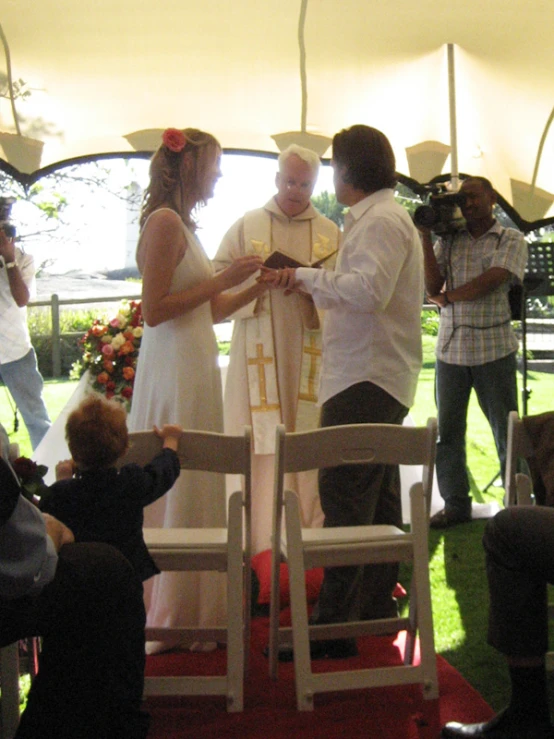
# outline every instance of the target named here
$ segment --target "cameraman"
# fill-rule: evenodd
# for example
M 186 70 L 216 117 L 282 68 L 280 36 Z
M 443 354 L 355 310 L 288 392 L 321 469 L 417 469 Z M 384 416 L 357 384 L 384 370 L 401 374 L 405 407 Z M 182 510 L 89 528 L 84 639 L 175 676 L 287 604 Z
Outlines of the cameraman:
M 51 424 L 42 396 L 43 380 L 38 370 L 35 351 L 32 346 L 28 329 L 26 307 L 35 289 L 35 272 L 33 258 L 15 246 L 15 231 L 9 219 L 14 198 L 0 197 L 0 378 L 9 390 L 22 415 L 28 431 L 33 449 L 36 448 Z
M 436 349 L 436 373 L 435 388 L 438 416 L 438 433 L 436 468 L 440 493 L 444 501 L 444 508 L 432 517 L 430 524 L 433 528 L 446 528 L 471 520 L 471 495 L 466 463 L 466 441 L 467 411 L 472 387 L 476 392 L 478 401 L 491 427 L 499 458 L 503 480 L 505 469 L 508 413 L 517 407 L 516 356 L 518 341 L 512 328 L 508 292 L 512 282 L 522 282 L 527 261 L 527 248 L 522 234 L 514 229 L 502 227 L 493 216 L 496 194 L 490 182 L 482 177 L 468 177 L 461 186 L 462 201 L 461 208 L 466 225 L 438 239 L 433 248 L 430 229 L 419 226 L 423 243 L 426 291 L 429 301 L 440 307 L 440 323 Z

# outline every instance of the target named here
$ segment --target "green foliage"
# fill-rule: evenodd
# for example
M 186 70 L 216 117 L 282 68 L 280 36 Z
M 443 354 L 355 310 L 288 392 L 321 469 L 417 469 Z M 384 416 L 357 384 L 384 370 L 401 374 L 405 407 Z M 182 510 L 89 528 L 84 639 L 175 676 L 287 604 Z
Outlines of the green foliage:
M 421 198 L 417 195 L 407 186 L 400 182 L 398 182 L 396 186 L 394 195 L 396 202 L 405 208 L 412 217 L 417 207 L 419 207 L 422 203 Z
M 424 335 L 433 336 L 438 336 L 439 320 L 439 316 L 438 311 L 431 309 L 422 311 L 421 320 L 422 331 Z
M 330 193 L 327 191 L 323 191 L 320 195 L 312 197 L 311 202 L 317 210 L 335 223 L 341 228 L 344 221 L 344 217 L 345 207 L 338 202 L 334 193 Z
M 60 345 L 61 367 L 62 376 L 69 377 L 72 365 L 82 357 L 82 348 L 80 341 L 95 319 L 108 320 L 113 312 L 113 308 L 103 307 L 94 310 L 90 309 L 82 310 L 60 310 Z M 43 306 L 28 308 L 28 324 L 31 337 L 37 356 L 38 365 L 42 374 L 46 377 L 53 377 L 52 352 L 52 326 L 50 308 Z

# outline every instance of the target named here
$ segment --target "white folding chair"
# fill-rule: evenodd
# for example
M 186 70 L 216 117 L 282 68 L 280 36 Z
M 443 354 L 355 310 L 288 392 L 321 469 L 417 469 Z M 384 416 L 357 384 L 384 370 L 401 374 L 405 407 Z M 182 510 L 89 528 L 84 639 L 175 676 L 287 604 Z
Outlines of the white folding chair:
M 229 499 L 227 528 L 144 528 L 144 537 L 149 551 L 161 571 L 218 571 L 227 573 L 227 625 L 223 627 L 157 628 L 147 628 L 147 639 L 161 640 L 177 636 L 181 639 L 227 642 L 227 672 L 225 676 L 146 677 L 145 682 L 145 695 L 226 695 L 228 711 L 237 712 L 243 709 L 244 677 L 248 662 L 250 631 L 251 567 L 250 497 L 251 493 L 251 428 L 246 426 L 243 436 L 233 436 L 210 432 L 186 430 L 179 441 L 178 454 L 182 469 L 241 475 L 244 482 L 244 490 L 233 492 Z M 161 440 L 151 432 L 130 433 L 130 448 L 120 464 L 134 462 L 144 465 L 161 449 Z
M 313 710 L 313 696 L 320 692 L 409 683 L 422 683 L 425 699 L 439 696 L 432 618 L 428 560 L 428 519 L 434 467 L 436 436 L 436 419 L 430 419 L 425 427 L 407 427 L 384 424 L 363 424 L 323 428 L 308 432 L 286 433 L 283 426 L 278 427 L 276 438 L 276 468 L 273 529 L 272 584 L 270 614 L 269 668 L 271 677 L 277 678 L 278 644 L 293 642 L 297 705 L 299 710 Z M 422 465 L 422 481 L 412 485 L 410 493 L 411 523 L 409 532 L 390 525 L 359 526 L 316 529 L 302 529 L 297 495 L 292 490 L 284 490 L 284 473 L 359 463 Z M 356 565 L 399 561 L 410 562 L 414 565 L 408 617 L 323 625 L 309 625 L 304 571 L 314 567 Z M 309 640 L 355 637 L 365 634 L 383 634 L 403 629 L 407 631 L 404 665 L 327 673 L 312 673 L 311 668 Z M 279 564 L 284 559 L 289 567 L 292 628 L 279 628 Z M 416 634 L 420 641 L 420 664 L 414 664 Z
M 527 459 L 534 454 L 531 440 L 526 432 L 524 424 L 516 411 L 510 411 L 508 419 L 508 431 L 507 446 L 505 502 L 506 506 L 518 505 L 529 505 L 534 503 L 533 486 L 530 476 L 518 471 L 518 460 Z

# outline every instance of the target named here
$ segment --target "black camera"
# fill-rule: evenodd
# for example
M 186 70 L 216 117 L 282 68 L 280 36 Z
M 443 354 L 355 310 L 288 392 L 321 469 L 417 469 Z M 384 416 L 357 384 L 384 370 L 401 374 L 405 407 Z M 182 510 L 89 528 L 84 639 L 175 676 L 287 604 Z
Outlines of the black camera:
M 461 208 L 465 201 L 465 195 L 461 192 L 452 192 L 447 190 L 445 184 L 432 184 L 424 187 L 428 192 L 426 204 L 421 205 L 415 210 L 413 219 L 416 226 L 428 228 L 438 235 L 452 234 L 465 226 L 465 220 L 461 212 Z
M 0 199 L 0 230 L 3 231 L 7 238 L 15 238 L 16 234 L 16 228 L 10 220 L 11 209 L 13 204 L 16 200 L 15 198 L 2 196 Z

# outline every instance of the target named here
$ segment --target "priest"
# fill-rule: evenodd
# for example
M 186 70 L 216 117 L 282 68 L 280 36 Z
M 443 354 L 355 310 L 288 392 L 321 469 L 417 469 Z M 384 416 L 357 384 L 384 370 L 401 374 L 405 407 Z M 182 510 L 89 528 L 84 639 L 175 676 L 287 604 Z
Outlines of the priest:
M 323 317 L 309 296 L 271 290 L 233 315 L 234 325 L 224 397 L 225 431 L 237 435 L 247 423 L 253 427 L 254 450 L 252 474 L 252 528 L 254 553 L 270 548 L 274 467 L 275 427 L 282 422 L 289 432 L 317 427 L 319 412 L 316 406 L 321 354 L 321 324 Z M 338 246 L 339 232 L 337 225 L 319 213 L 309 202 L 319 173 L 320 160 L 315 152 L 292 144 L 279 155 L 276 179 L 277 193 L 261 208 L 248 212 L 233 225 L 224 237 L 214 260 L 216 270 L 222 270 L 240 255 L 257 253 L 266 260 L 315 265 L 332 270 Z M 318 493 L 316 472 L 308 472 L 289 482 L 299 494 L 304 527 L 321 525 L 323 520 Z

